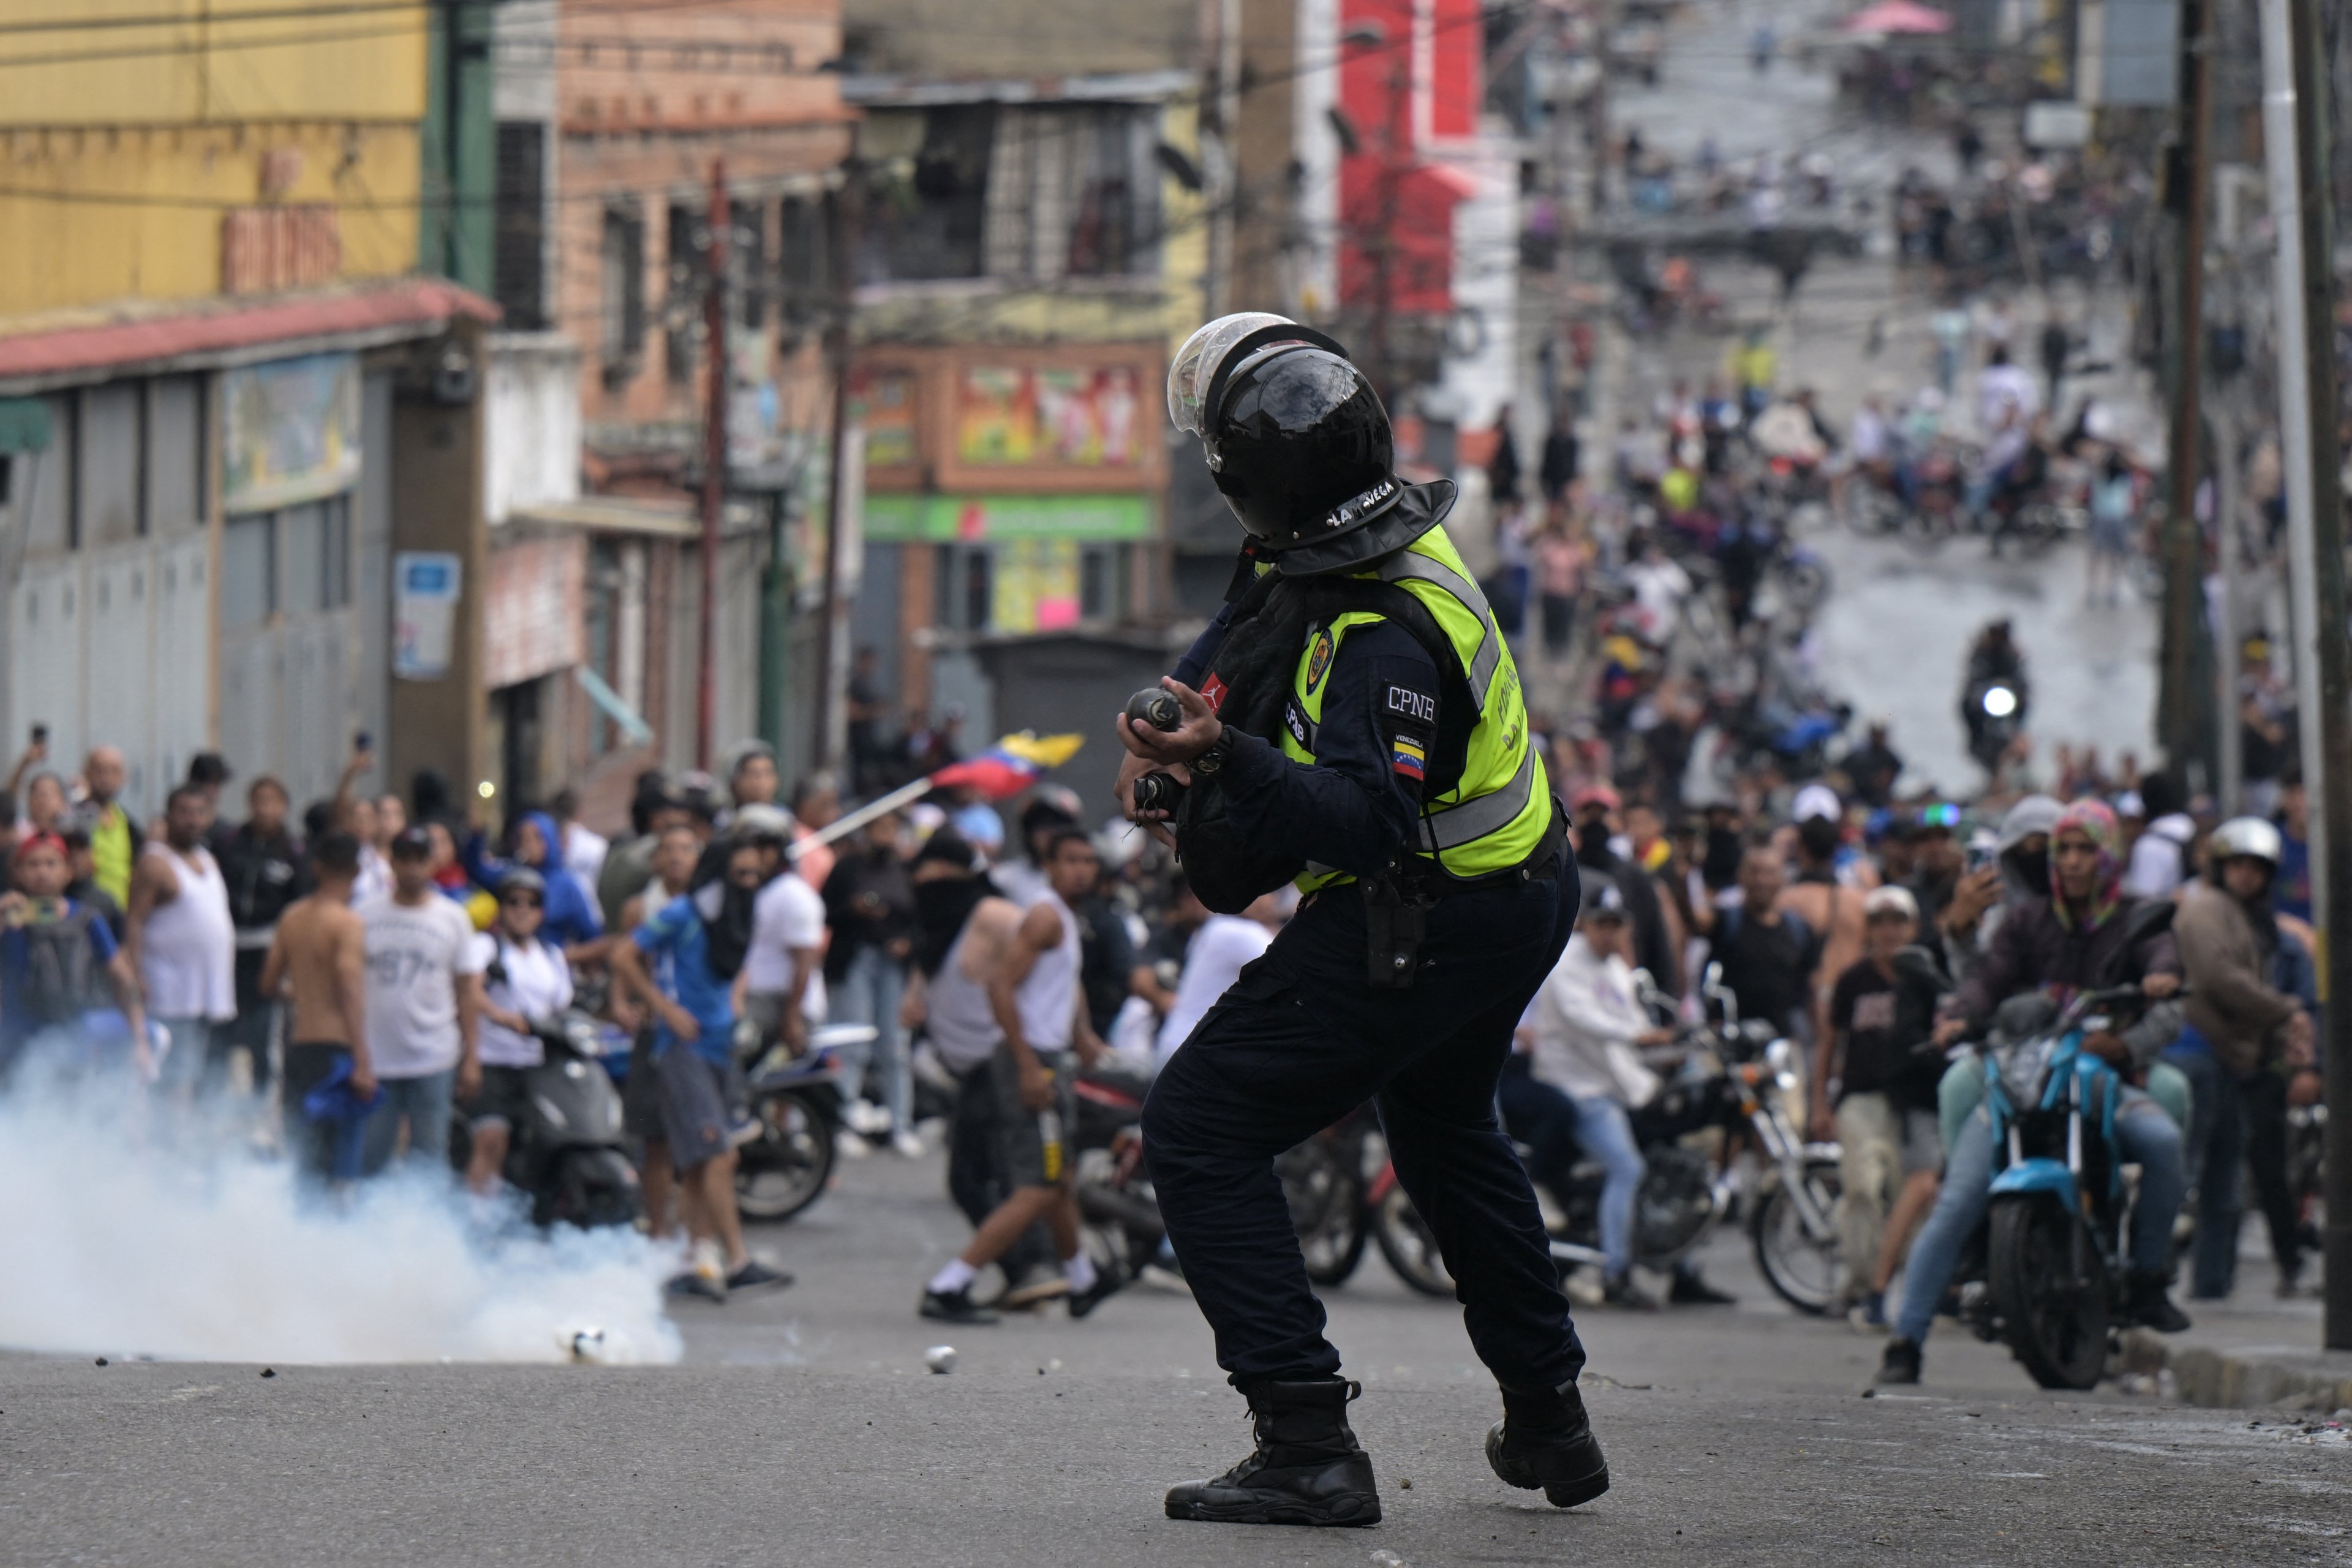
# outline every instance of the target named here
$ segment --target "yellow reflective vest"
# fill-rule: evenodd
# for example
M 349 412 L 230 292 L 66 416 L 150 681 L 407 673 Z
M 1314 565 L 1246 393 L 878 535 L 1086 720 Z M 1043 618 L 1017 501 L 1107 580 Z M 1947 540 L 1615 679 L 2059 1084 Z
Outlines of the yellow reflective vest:
M 1549 826 L 1551 806 L 1547 771 L 1529 733 L 1519 677 L 1486 600 L 1442 526 L 1353 576 L 1389 582 L 1412 594 L 1432 615 L 1454 648 L 1479 705 L 1460 780 L 1448 793 L 1423 800 L 1414 851 L 1455 878 L 1470 879 L 1515 868 L 1534 854 Z M 1350 611 L 1311 628 L 1294 673 L 1293 706 L 1307 721 L 1304 737 L 1286 724 L 1278 741 L 1285 756 L 1311 766 L 1329 674 L 1340 645 L 1352 628 L 1384 618 L 1373 611 Z M 1343 871 L 1311 864 L 1296 884 L 1304 891 L 1349 879 Z

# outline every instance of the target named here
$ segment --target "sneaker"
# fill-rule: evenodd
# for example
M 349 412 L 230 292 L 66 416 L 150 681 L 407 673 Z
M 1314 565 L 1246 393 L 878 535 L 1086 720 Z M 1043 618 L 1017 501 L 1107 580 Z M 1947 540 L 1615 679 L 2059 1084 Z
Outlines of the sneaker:
M 888 1112 L 883 1108 L 859 1098 L 845 1107 L 843 1116 L 845 1124 L 861 1134 L 877 1135 L 889 1131 L 891 1124 Z
M 1123 1289 L 1128 1282 L 1109 1268 L 1099 1268 L 1094 1283 L 1084 1291 L 1073 1290 L 1066 1292 L 1067 1314 L 1073 1319 L 1082 1319 L 1087 1316 L 1100 1304 Z
M 1736 1305 L 1737 1298 L 1708 1284 L 1696 1270 L 1678 1271 L 1674 1276 L 1667 1298 L 1668 1303 L 1675 1305 L 1717 1306 Z
M 1654 1311 L 1659 1310 L 1659 1303 L 1632 1281 L 1629 1274 L 1611 1278 L 1604 1281 L 1602 1298 L 1604 1304 L 1639 1311 Z
M 1039 1305 L 1052 1299 L 1070 1294 L 1067 1280 L 1057 1268 L 1040 1264 L 1032 1266 L 1010 1283 L 995 1305 L 1007 1310 L 1026 1310 Z
M 926 1289 L 919 1304 L 919 1314 L 922 1319 L 959 1324 L 976 1325 L 995 1324 L 999 1320 L 996 1313 L 973 1302 L 968 1287 L 951 1293 Z
M 1874 1379 L 1875 1385 L 1916 1385 L 1920 1382 L 1922 1363 L 1922 1347 L 1909 1340 L 1895 1338 L 1889 1340 L 1883 1353 L 1882 1364 Z
M 1871 1333 L 1885 1332 L 1887 1329 L 1883 1292 L 1872 1291 L 1849 1307 L 1847 1317 L 1850 1324 L 1857 1332 Z
M 671 1278 L 665 1285 L 666 1294 L 675 1300 L 698 1299 L 722 1305 L 727 1300 L 726 1287 L 722 1282 L 712 1279 L 695 1270 L 688 1270 Z
M 919 1159 L 923 1157 L 928 1152 L 921 1139 L 911 1131 L 901 1131 L 893 1135 L 891 1146 L 898 1154 L 908 1159 Z
M 789 1272 L 772 1268 L 754 1259 L 749 1260 L 726 1277 L 726 1288 L 730 1292 L 761 1289 L 780 1289 L 794 1284 L 794 1277 Z
M 870 1154 L 871 1147 L 862 1135 L 845 1127 L 835 1134 L 836 1152 L 844 1159 L 863 1160 Z

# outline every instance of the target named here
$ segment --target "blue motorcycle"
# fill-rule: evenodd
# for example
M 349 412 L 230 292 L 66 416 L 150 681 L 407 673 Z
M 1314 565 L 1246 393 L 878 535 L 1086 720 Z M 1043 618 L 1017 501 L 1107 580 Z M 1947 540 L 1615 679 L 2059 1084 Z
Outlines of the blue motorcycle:
M 2042 1387 L 2089 1390 L 2101 1378 L 2115 1334 L 2126 1320 L 2127 1269 L 2120 1244 L 2131 1199 L 2116 1126 L 2124 1083 L 2117 1071 L 2083 1046 L 2085 1035 L 2119 1026 L 2114 1015 L 2149 1001 L 2137 984 L 2079 993 L 2062 1009 L 2048 996 L 2020 996 L 2004 1005 L 1993 1038 L 1979 1047 L 1993 1142 L 1993 1173 L 1979 1266 L 1960 1268 L 1961 1315 L 1982 1339 L 2002 1341 Z

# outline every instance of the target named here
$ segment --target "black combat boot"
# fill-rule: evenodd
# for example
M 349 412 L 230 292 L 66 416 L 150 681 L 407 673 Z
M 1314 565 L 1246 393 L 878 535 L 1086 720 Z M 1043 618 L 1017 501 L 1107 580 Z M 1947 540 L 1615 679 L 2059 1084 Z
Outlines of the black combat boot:
M 1244 1386 L 1254 1416 L 1255 1451 L 1219 1479 L 1180 1484 L 1166 1495 L 1166 1514 L 1170 1519 L 1209 1521 L 1364 1527 L 1380 1521 L 1381 1509 L 1370 1461 L 1346 1422 L 1346 1405 L 1360 1393 L 1360 1385 L 1346 1379 L 1334 1378 L 1300 1382 L 1265 1382 Z
M 1490 1429 L 1486 1443 L 1486 1456 L 1496 1475 L 1509 1485 L 1525 1489 L 1542 1489 L 1549 1503 L 1566 1509 L 1593 1500 L 1610 1489 L 1606 1458 L 1592 1433 L 1580 1392 L 1572 1381 L 1554 1389 L 1529 1393 L 1503 1388 L 1505 1419 Z

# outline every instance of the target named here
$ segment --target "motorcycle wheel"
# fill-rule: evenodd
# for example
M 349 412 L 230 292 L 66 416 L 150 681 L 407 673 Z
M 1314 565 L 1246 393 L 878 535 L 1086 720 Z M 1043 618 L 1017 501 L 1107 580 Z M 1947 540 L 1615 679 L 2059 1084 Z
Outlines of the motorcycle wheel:
M 1752 1245 L 1759 1271 L 1772 1289 L 1797 1310 L 1811 1315 L 1826 1315 L 1835 1304 L 1845 1275 L 1843 1250 L 1833 1227 L 1826 1240 L 1817 1240 L 1807 1232 L 1801 1212 L 1785 1184 L 1775 1185 L 1757 1206 L 1752 1223 Z M 1815 1157 L 1807 1161 L 1803 1179 L 1813 1203 L 1821 1212 L 1833 1214 L 1842 1192 L 1837 1161 Z
M 1905 543 L 1919 554 L 1932 554 L 1939 552 L 1951 531 L 1945 521 L 1927 509 L 1916 509 L 1908 513 L 1900 525 L 1900 532 Z
M 1828 596 L 1831 585 L 1828 569 L 1819 563 L 1807 559 L 1793 559 L 1785 565 L 1781 573 L 1780 588 L 1789 604 L 1801 614 L 1810 613 L 1819 608 Z
M 761 1136 L 740 1149 L 735 1179 L 739 1210 L 744 1218 L 761 1221 L 780 1221 L 792 1218 L 824 1194 L 837 1159 L 833 1126 L 810 1100 L 798 1092 L 790 1090 L 756 1099 L 752 1110 L 761 1125 Z
M 2049 1196 L 1997 1200 L 1989 1217 L 1988 1289 L 2012 1352 L 2038 1384 L 2045 1388 L 2093 1389 L 2100 1379 L 2107 1357 L 2110 1317 L 2105 1266 L 2097 1242 L 2082 1218 Z
M 1368 1238 L 1364 1200 L 1359 1177 L 1347 1169 L 1338 1151 L 1328 1142 L 1317 1137 L 1292 1148 L 1276 1160 L 1276 1166 L 1310 1279 L 1319 1286 L 1338 1286 L 1352 1276 L 1360 1262 Z
M 1381 1253 L 1396 1274 L 1412 1289 L 1429 1296 L 1449 1298 L 1454 1296 L 1454 1281 L 1444 1263 L 1436 1239 L 1400 1184 L 1393 1186 L 1372 1210 L 1372 1233 Z
M 576 1152 L 561 1158 L 548 1183 L 534 1203 L 533 1222 L 543 1228 L 560 1223 L 586 1229 L 633 1225 L 643 1206 L 637 1173 L 617 1151 L 604 1149 Z

